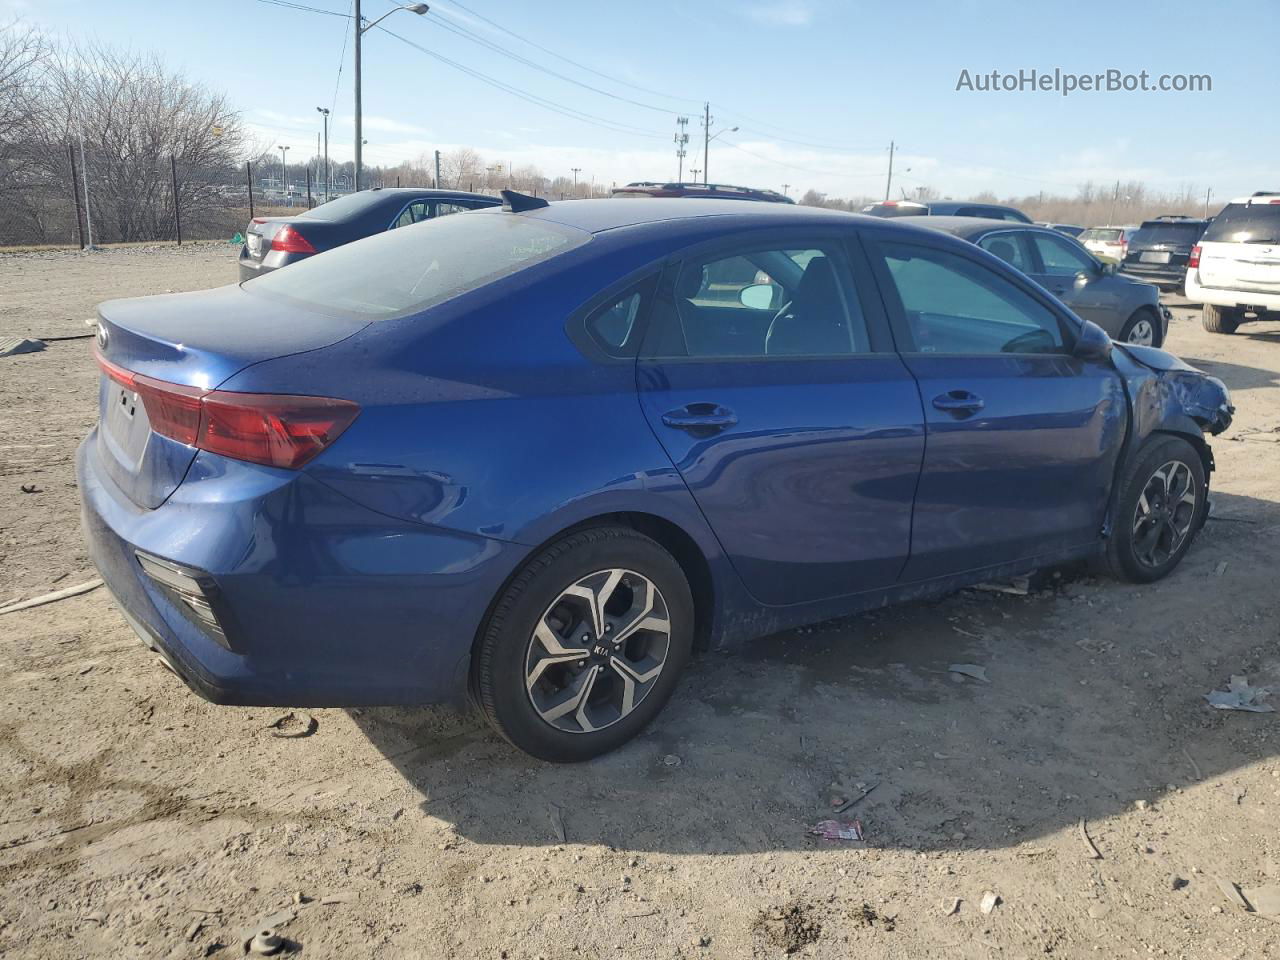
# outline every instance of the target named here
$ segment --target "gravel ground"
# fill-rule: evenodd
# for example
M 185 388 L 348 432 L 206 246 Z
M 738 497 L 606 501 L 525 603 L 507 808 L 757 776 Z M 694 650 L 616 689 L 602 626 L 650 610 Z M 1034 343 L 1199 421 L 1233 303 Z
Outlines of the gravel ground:
M 583 766 L 551 767 L 514 752 L 468 714 L 446 709 L 316 711 L 312 736 L 302 714 L 275 728 L 284 711 L 209 706 L 155 664 L 101 591 L 0 618 L 0 956 L 240 957 L 244 935 L 269 922 L 307 956 L 472 958 L 691 957 L 1116 957 L 1255 958 L 1280 956 L 1280 926 L 1230 904 L 1218 883 L 1280 884 L 1280 718 L 1209 710 L 1201 695 L 1240 673 L 1280 689 L 1276 573 L 1280 497 L 1280 326 L 1256 325 L 1231 338 L 1203 333 L 1196 312 L 1176 305 L 1169 348 L 1229 383 L 1239 410 L 1235 426 L 1217 441 L 1216 514 L 1174 576 L 1144 589 L 1069 574 L 1027 598 L 965 591 L 942 601 L 887 610 L 759 640 L 738 655 L 701 657 L 653 728 L 627 748 Z M 95 419 L 96 376 L 87 341 L 59 341 L 40 354 L 0 359 L 0 603 L 81 582 L 93 575 L 80 540 L 72 453 Z M 0 256 L 0 335 L 75 336 L 100 299 L 211 286 L 234 279 L 233 248 L 202 246 Z M 880 785 L 852 809 L 865 828 L 865 844 L 812 839 L 806 829 L 872 782 Z M 986 665 L 988 684 L 947 674 L 957 661 Z M 987 891 L 1001 899 L 988 915 L 979 908 Z

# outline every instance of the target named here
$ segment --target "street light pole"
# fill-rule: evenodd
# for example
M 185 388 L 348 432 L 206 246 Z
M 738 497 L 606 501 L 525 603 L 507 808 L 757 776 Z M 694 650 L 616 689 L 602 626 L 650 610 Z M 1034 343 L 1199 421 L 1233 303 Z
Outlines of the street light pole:
M 329 108 L 317 107 L 317 111 L 321 113 L 323 118 L 324 132 L 324 176 L 325 198 L 326 203 L 330 198 L 330 186 L 328 148 L 328 125 L 330 113 Z
M 574 175 L 574 198 L 578 198 L 578 174 L 582 168 L 575 167 L 571 169 Z
M 363 34 L 377 25 L 385 18 L 398 10 L 407 10 L 418 15 L 424 15 L 430 10 L 427 3 L 414 3 L 396 6 L 391 10 L 371 22 L 367 26 L 362 23 L 360 0 L 353 0 L 355 24 L 354 37 L 354 115 L 355 131 L 354 190 L 360 190 L 362 163 L 362 104 L 361 81 L 361 42 Z
M 282 190 L 287 197 L 288 193 L 287 174 L 287 164 L 286 157 L 289 146 L 285 145 L 279 145 L 282 157 Z

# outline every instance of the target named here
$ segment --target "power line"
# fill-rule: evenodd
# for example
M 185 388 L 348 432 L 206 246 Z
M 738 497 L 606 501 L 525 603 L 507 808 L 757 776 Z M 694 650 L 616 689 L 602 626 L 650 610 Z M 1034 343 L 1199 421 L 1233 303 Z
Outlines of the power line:
M 258 2 L 277 6 L 285 8 L 339 17 L 345 17 L 350 18 L 350 14 L 343 14 L 339 12 L 320 8 L 293 2 L 289 0 L 258 0 Z
M 343 70 L 345 63 L 345 58 L 347 46 L 350 35 L 351 22 L 349 22 L 344 30 L 342 50 L 340 57 L 330 109 L 331 113 L 335 108 Z M 348 20 L 353 20 L 354 4 L 353 0 L 349 6 Z
M 448 0 L 449 4 L 462 10 L 468 15 L 555 58 L 601 78 L 632 89 L 652 95 L 685 103 L 697 102 L 695 98 L 669 94 L 626 81 L 585 65 L 531 40 L 472 10 L 457 0 Z M 441 10 L 437 4 L 437 11 L 452 16 L 447 9 Z
M 850 179 L 873 178 L 879 178 L 881 173 L 851 174 L 813 168 L 778 160 L 752 152 L 732 141 L 721 138 L 721 142 L 753 158 L 787 168 L 825 176 L 832 176 Z
M 380 25 L 378 29 L 426 55 L 494 87 L 526 101 L 576 120 L 616 132 L 653 139 L 665 140 L 666 136 L 564 106 L 548 99 L 519 89 L 442 55 Z

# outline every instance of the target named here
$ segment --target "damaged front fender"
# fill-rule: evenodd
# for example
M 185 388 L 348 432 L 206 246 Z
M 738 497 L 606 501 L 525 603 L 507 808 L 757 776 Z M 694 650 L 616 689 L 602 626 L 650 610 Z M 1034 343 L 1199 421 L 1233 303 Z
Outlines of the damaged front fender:
M 1175 356 L 1160 349 L 1129 344 L 1117 344 L 1111 355 L 1116 368 L 1125 381 L 1134 416 L 1134 433 L 1139 443 L 1156 430 L 1218 435 L 1230 425 L 1235 410 L 1226 387 L 1222 381 L 1191 366 Z

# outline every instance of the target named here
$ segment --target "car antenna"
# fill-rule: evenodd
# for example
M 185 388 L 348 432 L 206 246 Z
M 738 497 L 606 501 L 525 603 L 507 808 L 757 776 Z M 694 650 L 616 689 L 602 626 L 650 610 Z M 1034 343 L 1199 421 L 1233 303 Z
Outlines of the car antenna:
M 522 212 L 550 206 L 546 199 L 519 193 L 511 190 L 504 189 L 500 191 L 503 200 L 502 209 L 509 212 Z

